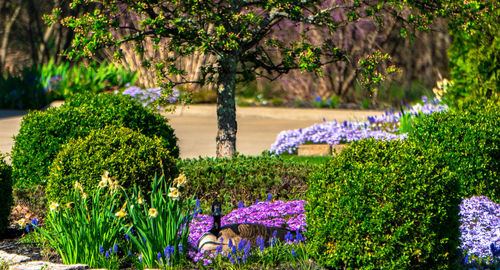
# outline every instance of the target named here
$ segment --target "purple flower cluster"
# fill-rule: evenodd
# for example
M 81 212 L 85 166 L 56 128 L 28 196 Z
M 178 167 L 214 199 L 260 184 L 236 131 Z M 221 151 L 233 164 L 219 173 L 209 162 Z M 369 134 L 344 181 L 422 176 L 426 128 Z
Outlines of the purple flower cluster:
M 302 129 L 289 130 L 280 132 L 271 147 L 270 151 L 276 154 L 281 154 L 286 152 L 293 154 L 297 149 L 299 145 L 307 143 L 325 143 L 331 145 L 335 145 L 341 143 L 346 143 L 363 139 L 372 138 L 379 140 L 400 140 L 406 138 L 406 134 L 398 135 L 393 133 L 398 131 L 400 119 L 403 113 L 395 113 L 394 109 L 390 112 L 386 112 L 380 116 L 374 116 L 368 117 L 368 122 L 349 122 L 345 121 L 341 124 L 336 121 L 318 124 Z M 428 103 L 426 97 L 422 97 L 424 105 L 418 104 L 409 108 L 404 112 L 414 115 L 421 114 L 429 114 L 442 111 L 447 110 L 447 106 L 434 102 Z
M 483 196 L 464 199 L 460 205 L 461 237 L 461 244 L 460 248 L 468 254 L 480 259 L 488 259 L 490 263 L 493 257 L 499 260 L 500 252 L 500 206 Z M 280 226 L 285 223 L 290 230 L 306 231 L 306 226 L 304 204 L 308 202 L 302 200 L 285 202 L 281 201 L 272 201 L 260 202 L 247 207 L 241 206 L 222 218 L 222 226 L 229 224 L 248 222 L 249 223 L 259 223 L 268 226 Z M 212 217 L 207 215 L 199 215 L 192 220 L 188 242 L 192 247 L 196 247 L 198 239 L 211 228 L 213 221 Z M 207 264 L 211 263 L 211 259 L 207 259 L 208 254 L 212 259 L 214 254 L 197 253 L 194 249 L 189 252 L 190 257 L 197 261 L 202 259 Z
M 460 207 L 460 218 L 461 224 L 460 228 L 461 234 L 461 244 L 460 248 L 468 254 L 480 258 L 490 258 L 494 256 L 495 250 L 492 250 L 492 243 L 494 247 L 500 247 L 500 205 L 493 202 L 484 196 L 478 196 L 467 199 L 464 199 Z
M 130 96 L 136 99 L 140 102 L 146 107 L 149 106 L 159 99 L 162 96 L 163 88 L 157 88 L 143 89 L 139 87 L 135 86 L 131 86 L 124 90 L 122 94 Z M 172 93 L 167 98 L 168 103 L 176 103 L 178 100 L 180 95 L 178 90 L 174 89 Z
M 221 225 L 224 226 L 229 224 L 242 223 L 257 223 L 269 226 L 280 226 L 285 223 L 289 229 L 294 231 L 296 230 L 305 231 L 306 229 L 305 214 L 304 205 L 307 201 L 291 201 L 287 202 L 279 201 L 268 201 L 264 202 L 260 202 L 250 206 L 234 209 L 231 213 L 221 218 Z M 192 221 L 190 227 L 190 234 L 188 240 L 189 244 L 193 247 L 196 247 L 199 239 L 202 235 L 210 229 L 213 223 L 213 218 L 208 215 L 197 215 Z M 193 253 L 191 257 L 200 256 L 200 254 L 195 254 Z
M 342 124 L 335 121 L 318 124 L 315 124 L 307 128 L 284 131 L 279 133 L 275 142 L 271 146 L 271 153 L 280 154 L 287 152 L 292 154 L 297 150 L 298 146 L 309 142 L 316 143 L 326 143 L 330 145 L 335 145 L 341 143 L 356 141 L 363 139 L 372 138 L 379 140 L 393 140 L 406 138 L 406 135 L 399 135 L 387 132 L 379 129 L 375 130 L 370 127 L 367 123 L 350 123 L 346 121 Z

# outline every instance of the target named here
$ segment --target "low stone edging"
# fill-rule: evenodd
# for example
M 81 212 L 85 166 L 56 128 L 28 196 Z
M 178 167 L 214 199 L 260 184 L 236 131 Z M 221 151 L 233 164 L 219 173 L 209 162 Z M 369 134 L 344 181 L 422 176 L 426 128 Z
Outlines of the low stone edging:
M 89 265 L 77 264 L 69 265 L 50 263 L 52 262 L 36 261 L 31 261 L 30 257 L 15 254 L 11 254 L 0 250 L 0 265 L 5 264 L 7 265 L 9 270 L 38 270 L 42 269 L 61 270 L 72 270 L 89 269 Z

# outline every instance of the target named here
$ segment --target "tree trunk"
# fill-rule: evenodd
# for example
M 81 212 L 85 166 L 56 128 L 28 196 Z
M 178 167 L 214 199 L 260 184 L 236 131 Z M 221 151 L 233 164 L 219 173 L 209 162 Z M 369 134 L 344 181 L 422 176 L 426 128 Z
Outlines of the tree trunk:
M 12 26 L 14 22 L 17 18 L 21 9 L 21 5 L 18 5 L 14 11 L 11 17 L 6 19 L 6 23 L 4 29 L 4 33 L 2 39 L 0 50 L 0 72 L 2 71 L 5 65 L 7 53 L 9 37 Z
M 237 125 L 236 118 L 235 95 L 235 79 L 237 64 L 238 61 L 236 56 L 226 55 L 221 58 L 218 61 L 220 68 L 217 87 L 217 116 L 218 128 L 216 140 L 216 153 L 217 157 L 226 157 L 231 158 L 236 150 L 236 141 Z

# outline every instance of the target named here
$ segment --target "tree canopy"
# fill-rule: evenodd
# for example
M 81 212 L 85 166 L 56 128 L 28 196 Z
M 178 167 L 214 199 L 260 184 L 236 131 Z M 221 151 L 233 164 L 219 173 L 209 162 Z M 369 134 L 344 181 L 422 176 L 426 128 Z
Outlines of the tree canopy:
M 73 0 L 70 6 L 74 8 L 83 8 L 88 11 L 77 17 L 59 18 L 60 10 L 56 9 L 46 19 L 53 23 L 58 21 L 74 30 L 73 49 L 66 52 L 70 58 L 90 57 L 101 48 L 110 47 L 115 48 L 115 58 L 121 58 L 120 44 L 134 42 L 137 54 L 144 54 L 145 41 L 153 42 L 155 48 L 166 48 L 176 56 L 159 59 L 144 59 L 144 66 L 156 69 L 161 76 L 163 86 L 168 90 L 177 85 L 186 83 L 217 84 L 217 113 L 218 119 L 217 156 L 230 157 L 236 150 L 236 130 L 235 83 L 254 80 L 258 76 L 274 79 L 294 69 L 321 75 L 321 67 L 328 63 L 342 61 L 354 66 L 363 77 L 362 84 L 368 87 L 384 80 L 388 74 L 396 72 L 397 68 L 392 65 L 381 65 L 382 62 L 389 61 L 390 57 L 386 52 L 377 51 L 354 60 L 332 40 L 327 37 L 320 43 L 315 42 L 307 35 L 311 29 L 320 28 L 331 34 L 338 28 L 361 18 L 369 18 L 381 25 L 388 14 L 405 25 L 401 33 L 411 39 L 414 29 L 428 29 L 435 16 L 453 16 L 459 21 L 464 9 L 463 4 L 452 0 L 440 1 L 421 0 L 417 1 L 325 0 L 321 1 L 301 0 L 218 0 L 173 0 L 169 1 L 153 0 L 103 0 L 99 1 Z M 176 65 L 180 57 L 196 53 L 201 53 L 214 56 L 214 61 L 201 66 L 199 79 L 194 81 L 184 79 L 185 72 Z M 297 35 L 292 42 L 283 42 L 279 34 L 281 29 L 298 28 Z M 129 23 L 133 17 L 139 20 L 138 24 Z M 346 16 L 335 16 L 339 11 Z M 173 81 L 173 75 L 182 79 Z

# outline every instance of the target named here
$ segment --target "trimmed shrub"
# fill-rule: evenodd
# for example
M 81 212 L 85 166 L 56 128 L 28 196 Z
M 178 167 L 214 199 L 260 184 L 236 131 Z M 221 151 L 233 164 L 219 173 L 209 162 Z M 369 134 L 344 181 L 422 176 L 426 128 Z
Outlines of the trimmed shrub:
M 462 111 L 452 111 L 444 113 L 435 113 L 424 118 L 415 125 L 415 130 L 409 134 L 408 139 L 424 149 L 435 147 L 441 148 L 442 159 L 449 168 L 456 173 L 462 185 L 462 197 L 468 198 L 477 195 L 483 195 L 488 197 L 496 203 L 500 203 L 500 106 L 491 101 L 487 102 L 480 104 L 472 104 Z
M 11 212 L 11 208 L 13 201 L 12 194 L 12 190 L 11 167 L 7 164 L 6 164 L 4 160 L 4 156 L 0 152 L 0 236 L 5 230 L 9 224 L 8 218 Z
M 459 190 L 460 186 L 455 173 L 449 171 L 439 158 L 443 149 L 439 148 L 424 149 L 408 142 L 393 141 L 389 142 L 369 139 L 353 143 L 328 163 L 311 175 L 308 183 L 306 213 L 308 228 L 307 232 L 310 250 L 319 263 L 335 269 L 447 269 L 455 259 L 460 234 L 459 227 Z
M 135 184 L 148 194 L 151 190 L 151 182 L 155 175 L 160 176 L 164 171 L 166 179 L 172 178 L 178 175 L 175 159 L 170 154 L 170 150 L 163 147 L 161 139 L 151 138 L 128 128 L 111 126 L 100 130 L 92 131 L 88 136 L 71 140 L 64 145 L 50 167 L 50 171 L 47 180 L 46 195 L 49 201 L 66 202 L 69 192 L 77 181 L 81 184 L 85 192 L 97 187 L 105 170 L 109 172 L 109 176 L 117 180 L 120 185 L 131 194 Z
M 180 171 L 185 174 L 191 183 L 186 190 L 190 195 L 196 192 L 203 209 L 209 209 L 212 202 L 219 194 L 223 200 L 224 211 L 238 206 L 240 200 L 247 205 L 257 200 L 265 200 L 270 192 L 274 199 L 285 200 L 302 199 L 306 189 L 306 179 L 309 173 L 314 167 L 304 164 L 283 160 L 281 157 L 267 154 L 263 154 L 259 156 L 254 156 L 234 155 L 232 159 L 224 158 L 210 158 L 188 159 L 179 161 L 178 166 Z
M 177 158 L 179 153 L 176 136 L 165 118 L 145 108 L 138 102 L 133 100 L 129 97 L 121 95 L 103 94 L 96 95 L 79 95 L 57 108 L 49 108 L 46 112 L 33 111 L 23 117 L 18 135 L 14 137 L 15 143 L 12 152 L 13 176 L 15 185 L 22 187 L 46 183 L 46 178 L 49 172 L 48 168 L 63 145 L 71 139 L 86 136 L 92 131 L 113 125 L 126 127 L 144 134 L 150 137 L 157 136 L 161 141 L 162 146 L 170 151 L 172 157 Z

